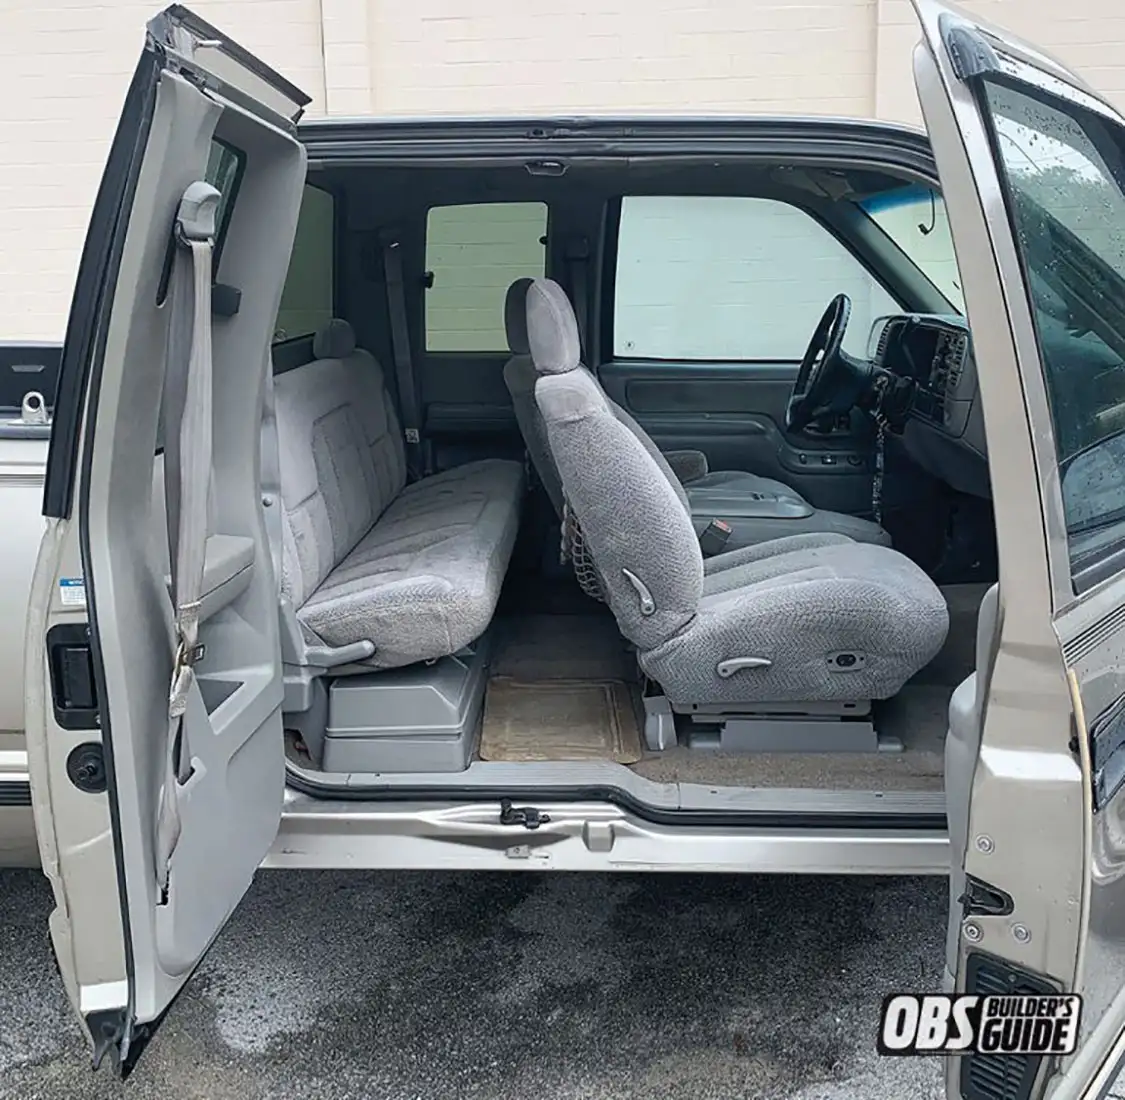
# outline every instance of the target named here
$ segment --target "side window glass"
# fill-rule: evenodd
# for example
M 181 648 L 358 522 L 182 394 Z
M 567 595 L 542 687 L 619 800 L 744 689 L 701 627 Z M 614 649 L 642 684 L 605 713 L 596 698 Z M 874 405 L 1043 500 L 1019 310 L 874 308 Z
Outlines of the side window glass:
M 964 315 L 965 306 L 950 227 L 943 197 L 933 189 L 917 185 L 904 185 L 875 195 L 859 204 L 864 211 L 903 252 L 957 311 Z
M 545 272 L 545 242 L 548 214 L 547 205 L 538 202 L 518 203 L 513 202 L 434 207 L 428 213 L 426 233 L 426 269 L 433 274 L 433 286 L 426 292 L 425 307 L 426 350 L 432 352 L 505 352 L 507 348 L 503 317 L 504 298 L 511 282 L 524 277 L 542 277 Z
M 229 144 L 213 139 L 204 179 L 218 190 L 221 196 L 217 212 L 216 222 L 217 236 L 216 249 L 220 253 L 244 168 L 244 154 Z
M 292 254 L 275 326 L 274 343 L 314 333 L 334 316 L 334 269 L 335 215 L 333 194 L 308 184 L 304 190 Z
M 982 92 L 991 117 L 994 147 L 1022 260 L 1049 401 L 1066 518 L 1072 574 L 1078 575 L 1125 545 L 1125 364 L 1125 141 L 1117 128 L 1083 108 L 1037 91 L 988 81 Z
M 681 196 L 627 196 L 622 200 L 617 252 L 613 349 L 614 357 L 671 360 L 793 362 L 801 360 L 821 314 L 834 295 L 844 291 L 851 297 L 853 310 L 844 348 L 855 355 L 864 354 L 874 319 L 901 308 L 858 260 L 825 228 L 804 211 L 779 200 L 744 197 Z

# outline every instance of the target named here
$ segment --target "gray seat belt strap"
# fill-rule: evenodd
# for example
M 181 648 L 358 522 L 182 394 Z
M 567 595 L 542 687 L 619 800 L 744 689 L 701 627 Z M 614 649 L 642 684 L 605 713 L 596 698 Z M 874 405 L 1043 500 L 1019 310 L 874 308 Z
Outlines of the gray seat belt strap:
M 590 253 L 588 241 L 585 237 L 574 237 L 568 244 L 566 251 L 571 296 L 579 332 L 581 351 L 583 360 L 589 367 L 588 326 L 588 268 Z
M 418 477 L 429 471 L 421 436 L 422 427 L 417 388 L 413 368 L 403 270 L 401 245 L 393 234 L 385 232 L 381 236 L 387 300 L 398 393 L 403 423 L 408 468 L 413 476 Z
M 156 838 L 156 878 L 161 892 L 167 891 L 171 859 L 181 834 L 180 789 L 194 771 L 183 718 L 195 678 L 194 667 L 204 654 L 199 639 L 199 613 L 206 553 L 212 456 L 213 404 L 211 286 L 216 215 L 221 193 L 209 184 L 197 180 L 186 188 L 176 218 L 172 300 L 165 395 L 165 478 L 169 515 L 171 573 L 175 642 L 169 697 L 164 776 L 159 805 Z

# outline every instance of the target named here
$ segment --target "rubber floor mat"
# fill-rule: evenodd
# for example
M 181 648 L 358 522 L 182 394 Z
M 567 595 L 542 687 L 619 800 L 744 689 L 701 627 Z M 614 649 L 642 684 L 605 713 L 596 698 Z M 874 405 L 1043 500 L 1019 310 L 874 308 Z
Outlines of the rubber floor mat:
M 641 760 L 640 734 L 628 684 L 618 680 L 560 680 L 524 681 L 498 677 L 488 683 L 479 756 L 485 761 L 530 761 L 611 760 L 625 765 Z

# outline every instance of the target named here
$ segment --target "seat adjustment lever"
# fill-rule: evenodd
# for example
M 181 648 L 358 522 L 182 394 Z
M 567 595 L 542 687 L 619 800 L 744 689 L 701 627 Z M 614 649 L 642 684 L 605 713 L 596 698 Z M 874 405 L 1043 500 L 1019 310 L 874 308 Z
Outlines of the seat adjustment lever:
M 326 669 L 364 660 L 372 656 L 376 650 L 374 643 L 368 640 L 362 640 L 339 647 L 321 646 L 311 646 L 306 649 L 306 659 L 309 665 Z
M 729 678 L 738 672 L 746 669 L 767 668 L 772 665 L 772 660 L 761 657 L 737 657 L 720 661 L 716 669 L 718 675 L 722 678 Z

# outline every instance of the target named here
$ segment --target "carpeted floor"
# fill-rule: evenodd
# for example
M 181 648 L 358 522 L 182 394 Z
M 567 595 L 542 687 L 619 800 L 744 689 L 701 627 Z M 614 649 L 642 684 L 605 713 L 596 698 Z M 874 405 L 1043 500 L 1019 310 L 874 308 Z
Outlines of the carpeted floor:
M 484 759 L 616 759 L 623 764 L 637 759 L 628 749 L 632 733 L 620 733 L 621 693 L 630 690 L 636 707 L 639 691 L 635 661 L 609 613 L 592 604 L 588 614 L 507 614 L 497 622 L 497 647 L 486 706 Z M 687 782 L 718 786 L 901 791 L 937 791 L 941 789 L 948 702 L 952 689 L 973 670 L 977 613 L 985 585 L 962 585 L 943 589 L 950 607 L 950 632 L 943 651 L 895 698 L 876 705 L 876 725 L 882 735 L 901 740 L 903 752 L 874 754 L 816 753 L 734 754 L 681 746 L 661 753 L 646 752 L 632 766 L 637 773 L 656 782 Z M 561 685 L 559 681 L 587 682 L 583 691 Z M 593 688 L 591 682 L 617 684 L 607 695 L 605 686 Z M 593 729 L 604 717 L 607 728 Z

